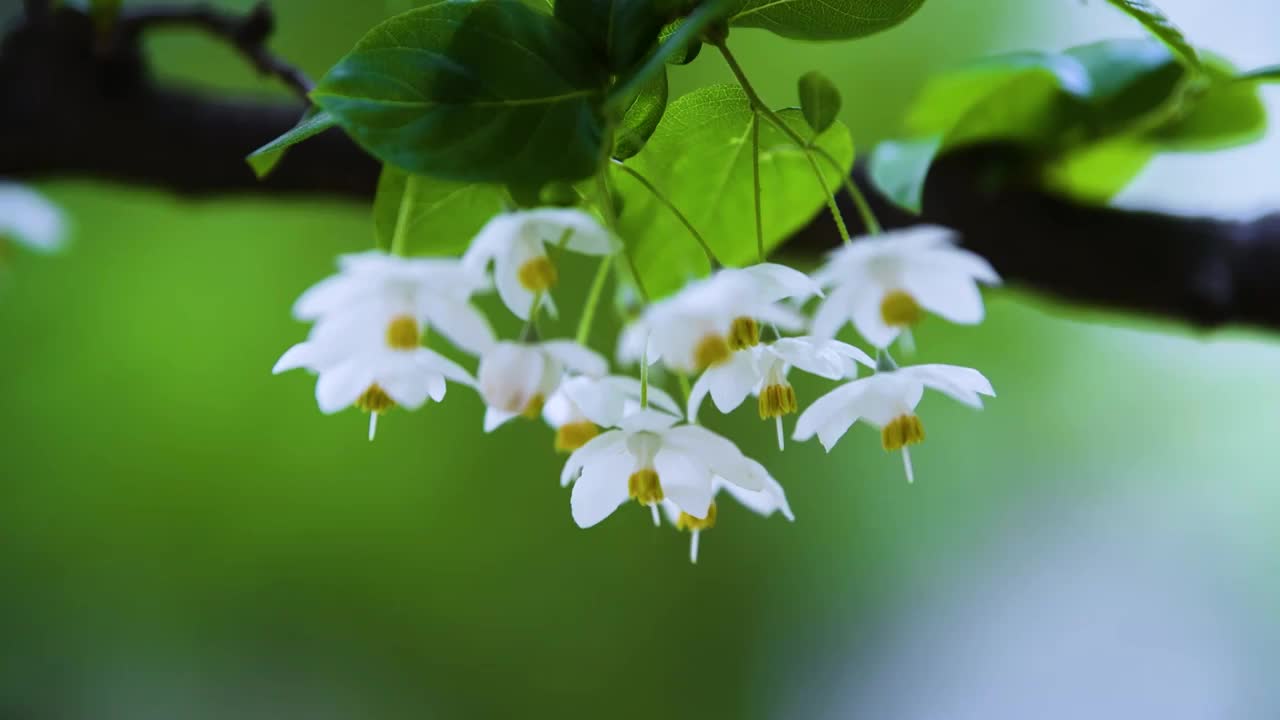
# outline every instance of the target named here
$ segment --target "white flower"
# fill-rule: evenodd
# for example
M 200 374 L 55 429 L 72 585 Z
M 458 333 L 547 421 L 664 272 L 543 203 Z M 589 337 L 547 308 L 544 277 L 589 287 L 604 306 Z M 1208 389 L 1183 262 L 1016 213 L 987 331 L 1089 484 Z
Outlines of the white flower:
M 798 441 L 804 441 L 816 435 L 828 452 L 856 420 L 861 419 L 872 425 L 882 429 L 882 445 L 887 452 L 901 449 L 908 481 L 914 480 L 908 447 L 924 440 L 923 426 L 914 412 L 926 387 L 939 391 L 966 405 L 980 409 L 983 405 L 980 395 L 995 396 L 994 391 L 989 381 L 976 370 L 952 365 L 928 364 L 880 371 L 871 376 L 848 383 L 819 398 L 799 416 L 793 437 Z
M 640 381 L 632 377 L 620 376 L 595 377 L 581 375 L 565 379 L 543 407 L 543 419 L 556 430 L 555 449 L 560 452 L 572 452 L 599 434 L 601 430 L 618 426 L 624 417 L 640 409 L 642 392 Z M 647 402 L 657 409 L 676 415 L 680 412 L 674 400 L 666 393 L 651 385 L 647 392 Z
M 761 464 L 748 458 L 747 463 L 752 473 L 761 479 L 764 487 L 758 491 L 745 490 L 718 477 L 713 479 L 713 494 L 717 494 L 723 489 L 742 505 L 764 517 L 780 512 L 787 520 L 794 522 L 794 517 L 782 487 Z M 705 518 L 696 518 L 682 511 L 671 501 L 663 500 L 662 508 L 669 521 L 678 530 L 685 530 L 691 532 L 690 547 L 690 563 L 697 563 L 700 533 L 709 530 L 716 525 L 718 513 L 717 504 L 713 501 Z
M 494 336 L 488 321 L 469 301 L 472 294 L 484 287 L 483 277 L 467 271 L 457 259 L 404 258 L 375 251 L 339 257 L 339 273 L 324 280 L 305 291 L 294 305 L 294 314 L 298 319 L 317 321 L 317 332 L 326 333 L 331 328 L 339 336 L 350 326 L 362 323 L 370 316 L 404 316 L 441 333 L 455 345 L 472 354 L 479 354 L 493 345 Z
M 692 283 L 673 296 L 650 305 L 641 318 L 626 329 L 620 339 L 618 353 L 620 361 L 631 364 L 646 356 L 651 363 L 660 359 L 670 369 L 684 373 L 693 373 L 728 361 L 733 351 L 759 343 L 760 323 L 771 324 L 784 329 L 797 329 L 804 324 L 799 312 L 778 303 L 784 299 L 803 300 L 821 291 L 805 274 L 781 265 L 766 263 L 742 269 L 723 270 L 708 278 Z
M 570 456 L 561 475 L 562 485 L 575 481 L 571 497 L 571 512 L 576 523 L 583 528 L 594 526 L 631 498 L 651 507 L 656 523 L 659 503 L 669 499 L 681 511 L 696 519 L 705 519 L 710 511 L 713 494 L 713 478 L 717 476 L 746 490 L 761 491 L 766 485 L 734 443 L 698 425 L 675 426 L 679 418 L 651 409 L 645 409 L 623 418 L 619 428 L 597 436 Z
M 482 355 L 477 373 L 481 395 L 488 407 L 484 421 L 484 432 L 490 432 L 519 414 L 534 419 L 543 409 L 544 404 L 557 389 L 567 371 L 590 376 L 603 376 L 608 370 L 607 361 L 598 354 L 573 341 L 550 341 L 535 343 L 504 342 L 498 343 Z
M 64 219 L 59 209 L 38 193 L 23 185 L 0 180 L 0 244 L 8 238 L 38 252 L 54 252 L 64 245 L 66 231 Z
M 453 362 L 421 345 L 422 327 L 415 318 L 374 305 L 364 305 L 362 310 L 345 311 L 342 323 L 316 326 L 307 340 L 290 348 L 275 365 L 273 374 L 301 367 L 319 374 L 316 389 L 316 399 L 321 411 L 329 415 L 352 405 L 370 413 L 369 440 L 375 436 L 378 417 L 398 405 L 412 410 L 420 407 L 429 399 L 441 402 L 446 392 L 446 379 L 472 386 L 474 381 L 468 372 Z
M 946 229 L 934 226 L 921 226 L 860 239 L 831 253 L 828 263 L 813 276 L 823 287 L 834 288 L 816 312 L 812 326 L 812 334 L 833 338 L 844 324 L 851 321 L 866 340 L 878 348 L 887 347 L 903 332 L 920 320 L 925 309 L 954 323 L 977 324 L 984 318 L 984 307 L 978 283 L 999 284 L 1000 278 L 987 261 L 974 253 L 955 247 L 955 234 Z
M 470 270 L 482 272 L 489 264 L 493 264 L 495 285 L 504 304 L 519 318 L 528 320 L 535 296 L 540 297 L 553 311 L 547 292 L 557 284 L 558 272 L 547 252 L 548 246 L 589 255 L 605 256 L 614 253 L 619 246 L 615 238 L 590 215 L 579 210 L 555 208 L 541 208 L 505 213 L 495 216 L 480 230 L 463 257 L 463 262 Z
M 847 378 L 856 374 L 856 361 L 873 368 L 875 363 L 862 350 L 842 342 L 813 337 L 781 338 L 771 344 L 760 344 L 734 352 L 728 361 L 708 368 L 695 383 L 690 393 L 687 411 L 690 422 L 694 422 L 703 401 L 709 393 L 715 405 L 723 414 L 733 411 L 751 394 L 758 396 L 758 412 L 761 419 L 776 419 L 779 447 L 783 446 L 782 416 L 797 412 L 795 391 L 786 378 L 791 367 L 832 380 Z

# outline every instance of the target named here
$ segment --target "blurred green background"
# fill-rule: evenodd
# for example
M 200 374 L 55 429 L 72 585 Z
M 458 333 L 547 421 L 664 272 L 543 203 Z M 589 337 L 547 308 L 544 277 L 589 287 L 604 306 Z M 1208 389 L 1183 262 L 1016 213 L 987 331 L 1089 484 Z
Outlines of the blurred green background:
M 686 563 L 686 538 L 628 508 L 589 532 L 574 527 L 546 427 L 520 422 L 483 436 L 479 399 L 455 386 L 444 404 L 384 418 L 377 443 L 366 443 L 363 414 L 319 415 L 307 374 L 269 375 L 276 357 L 307 331 L 288 314 L 298 292 L 331 272 L 335 255 L 372 245 L 369 209 L 341 201 L 185 200 L 151 191 L 64 180 L 38 186 L 67 210 L 75 230 L 69 253 L 11 259 L 0 287 L 0 638 L 0 717 L 145 720 L 153 718 L 849 718 L 1273 718 L 1280 708 L 1270 669 L 1280 658 L 1277 509 L 1280 505 L 1280 347 L 1273 338 L 1234 332 L 1203 338 L 1169 325 L 1060 307 L 1010 289 L 989 293 L 989 322 L 972 329 L 929 320 L 917 331 L 921 360 L 978 366 L 1001 394 L 980 414 L 933 396 L 921 408 L 930 439 L 915 453 L 918 483 L 904 483 L 898 457 L 881 453 L 874 432 L 858 426 L 828 457 L 816 443 L 775 450 L 770 427 L 750 415 L 709 419 L 769 466 L 786 488 L 798 522 L 759 518 L 726 502 L 696 567 Z M 804 46 L 752 31 L 733 35 L 746 66 L 770 101 L 791 104 L 797 75 L 821 67 L 843 86 L 846 119 L 863 149 L 893 132 L 897 115 L 929 72 L 966 57 L 1023 47 L 1053 48 L 1140 31 L 1104 4 L 934 0 L 902 28 L 859 43 Z M 1280 206 L 1276 134 L 1246 151 L 1157 162 L 1123 201 L 1229 214 Z M 403 3 L 278 0 L 277 50 L 317 76 L 374 23 Z M 1248 66 L 1280 59 L 1280 10 L 1267 0 L 1213 3 L 1164 2 L 1195 39 Z M 279 95 L 224 47 L 193 33 L 171 33 L 152 42 L 159 74 L 217 88 Z M 710 52 L 674 74 L 678 89 L 729 77 Z M 584 292 L 589 265 L 564 271 L 568 300 Z M 815 398 L 822 385 L 799 382 L 801 398 Z

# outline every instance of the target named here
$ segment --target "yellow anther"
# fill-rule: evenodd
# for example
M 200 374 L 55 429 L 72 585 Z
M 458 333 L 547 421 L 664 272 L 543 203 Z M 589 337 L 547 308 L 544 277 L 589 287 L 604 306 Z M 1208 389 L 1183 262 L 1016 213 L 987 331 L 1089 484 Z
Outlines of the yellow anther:
M 728 334 L 727 341 L 729 348 L 733 350 L 740 350 L 758 345 L 760 340 L 760 331 L 759 324 L 751 317 L 740 316 L 733 320 Z
M 421 336 L 417 322 L 413 317 L 406 315 L 400 315 L 393 318 L 387 328 L 386 339 L 388 346 L 397 350 L 412 350 L 418 348 L 421 343 Z
M 906 446 L 921 443 L 925 438 L 924 429 L 918 416 L 912 414 L 899 416 L 893 420 L 882 429 L 882 446 L 887 451 L 899 450 Z
M 759 415 L 761 419 L 775 418 L 797 412 L 798 406 L 794 389 L 790 384 L 780 385 L 775 384 L 764 387 L 759 396 L 758 403 Z
M 913 326 L 921 320 L 923 312 L 919 304 L 913 296 L 902 290 L 894 290 L 885 295 L 881 304 L 881 312 L 882 318 L 886 324 L 892 327 Z
M 517 270 L 517 277 L 522 286 L 532 292 L 544 292 L 554 287 L 558 280 L 558 273 L 556 267 L 549 258 L 544 255 L 540 255 L 524 262 Z
M 731 348 L 724 337 L 712 334 L 704 337 L 694 349 L 694 362 L 696 369 L 704 369 L 722 364 L 731 358 Z
M 681 511 L 676 522 L 676 528 L 679 530 L 684 530 L 696 532 L 710 529 L 715 526 L 717 517 L 717 506 L 713 501 L 709 507 L 705 518 L 700 519 Z
M 395 402 L 386 393 L 379 385 L 373 384 L 359 396 L 355 402 L 356 407 L 366 412 L 371 412 L 383 414 L 395 406 Z
M 555 451 L 563 453 L 571 452 L 580 448 L 599 434 L 600 428 L 596 425 L 588 421 L 578 421 L 565 424 L 558 428 L 555 438 Z
M 652 469 L 641 469 L 630 475 L 628 482 L 629 496 L 646 505 L 662 501 L 665 497 L 656 471 Z
M 521 412 L 521 416 L 527 419 L 536 419 L 542 411 L 545 401 L 544 396 L 540 393 L 536 393 L 529 398 L 526 405 Z

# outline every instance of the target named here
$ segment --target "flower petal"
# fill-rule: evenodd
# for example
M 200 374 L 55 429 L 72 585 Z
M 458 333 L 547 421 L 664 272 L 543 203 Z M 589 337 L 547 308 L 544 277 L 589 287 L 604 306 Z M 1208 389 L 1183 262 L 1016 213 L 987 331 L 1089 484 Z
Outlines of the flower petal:
M 518 415 L 518 413 L 510 412 L 493 407 L 487 407 L 483 423 L 483 432 L 488 433 L 493 431 Z
M 767 517 L 778 511 L 791 522 L 795 519 L 782 487 L 761 464 L 748 458 L 747 462 L 753 473 L 762 477 L 764 486 L 760 491 L 745 490 L 718 477 L 714 481 L 713 485 L 716 490 L 723 489 L 742 505 L 762 516 Z
M 585 465 L 595 463 L 624 447 L 627 436 L 623 431 L 609 431 L 596 436 L 570 455 L 561 473 L 561 485 L 566 486 L 575 479 Z
M 437 298 L 426 298 L 422 313 L 430 326 L 445 336 L 452 344 L 473 355 L 480 355 L 490 350 L 496 341 L 493 331 L 486 317 L 477 309 L 468 302 L 450 302 Z
M 696 425 L 684 425 L 667 431 L 663 439 L 663 445 L 697 459 L 708 467 L 711 472 L 730 482 L 750 490 L 760 490 L 763 486 L 763 480 L 752 474 L 746 463 L 746 458 L 733 442 L 703 427 Z
M 989 380 L 975 369 L 958 366 L 941 364 L 927 364 L 907 367 L 897 371 L 914 377 L 925 386 L 932 388 L 964 404 L 981 409 L 984 405 L 979 395 L 994 397 L 995 392 Z
M 333 414 L 353 404 L 359 396 L 373 384 L 373 380 L 363 363 L 357 358 L 333 367 L 321 373 L 316 386 L 316 395 L 317 403 L 322 413 Z
M 874 361 L 862 350 L 849 344 L 834 340 L 826 340 L 819 337 L 781 338 L 768 347 L 770 351 L 791 365 L 805 372 L 829 379 L 835 380 L 849 377 L 856 373 L 855 361 L 860 362 L 868 367 L 875 367 Z
M 566 369 L 576 373 L 593 377 L 602 377 L 608 372 L 608 362 L 603 356 L 576 342 L 565 340 L 544 341 L 541 346 L 544 350 L 563 364 Z
M 977 283 L 967 275 L 936 267 L 914 265 L 907 268 L 903 276 L 903 286 L 922 307 L 952 322 L 963 324 L 978 324 L 984 317 L 983 301 Z
M 723 365 L 710 368 L 704 372 L 699 382 L 706 380 L 714 403 L 720 412 L 727 414 L 739 407 L 760 381 L 760 377 L 757 373 L 752 353 L 748 351 L 739 351 L 734 353 L 728 362 Z
M 671 415 L 651 408 L 639 410 L 623 418 L 620 424 L 621 429 L 629 433 L 644 432 L 660 432 L 669 428 L 679 421 L 679 417 Z
M 713 497 L 712 486 L 712 473 L 706 465 L 678 449 L 664 445 L 655 456 L 654 464 L 664 495 L 684 512 L 699 519 L 706 518 Z
M 797 441 L 806 441 L 816 434 L 824 448 L 829 452 L 839 438 L 843 436 L 859 417 L 859 402 L 869 386 L 873 376 L 845 384 L 818 398 L 798 417 L 792 438 Z
M 614 447 L 610 452 L 596 457 L 582 468 L 582 474 L 574 484 L 570 499 L 571 515 L 579 527 L 587 528 L 598 524 L 629 499 L 628 479 L 634 460 L 629 454 Z

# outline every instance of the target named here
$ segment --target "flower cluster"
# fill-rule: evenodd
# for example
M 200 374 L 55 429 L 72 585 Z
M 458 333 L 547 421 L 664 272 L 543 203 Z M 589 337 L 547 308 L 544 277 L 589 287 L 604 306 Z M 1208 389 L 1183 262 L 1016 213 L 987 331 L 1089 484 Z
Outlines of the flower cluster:
M 977 370 L 949 365 L 896 366 L 887 348 L 906 339 L 926 310 L 956 323 L 978 323 L 984 314 L 979 285 L 1000 281 L 984 259 L 956 247 L 948 230 L 931 226 L 859 239 L 834 252 L 812 276 L 773 262 L 721 270 L 647 306 L 621 332 L 615 354 L 620 368 L 638 368 L 638 376 L 611 373 L 609 360 L 576 340 L 536 338 L 536 316 L 558 312 L 551 296 L 559 280 L 558 255 L 563 251 L 609 258 L 623 249 L 620 242 L 590 214 L 569 208 L 505 212 L 487 223 L 460 259 L 404 258 L 375 251 L 341 258 L 338 273 L 306 291 L 293 308 L 296 318 L 314 323 L 308 337 L 281 356 L 275 372 L 301 367 L 317 374 L 316 400 L 326 414 L 354 405 L 370 414 L 370 440 L 379 416 L 398 406 L 411 410 L 444 398 L 449 381 L 475 389 L 485 404 L 484 432 L 517 418 L 542 418 L 554 431 L 554 449 L 569 454 L 560 477 L 570 487 L 570 515 L 581 528 L 595 526 L 631 500 L 647 507 L 657 525 L 664 515 L 676 529 L 691 532 L 691 560 L 696 562 L 700 533 L 716 525 L 721 490 L 759 515 L 794 518 L 780 483 L 729 440 L 699 424 L 698 416 L 708 397 L 720 413 L 730 413 L 754 396 L 759 418 L 775 423 L 779 448 L 784 446 L 786 416 L 798 414 L 791 437 L 801 442 L 816 436 L 827 451 L 859 420 L 880 429 L 883 449 L 901 451 L 908 480 L 914 479 L 908 448 L 925 438 L 916 407 L 928 387 L 978 409 L 994 392 Z M 518 339 L 498 339 L 471 299 L 492 289 L 526 326 Z M 841 384 L 803 409 L 787 377 L 792 369 Z M 475 361 L 475 374 L 423 344 L 432 330 Z M 849 322 L 877 352 L 877 358 L 835 337 Z M 657 378 L 678 380 L 685 399 L 682 406 L 658 386 Z

